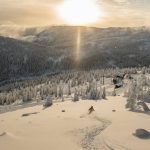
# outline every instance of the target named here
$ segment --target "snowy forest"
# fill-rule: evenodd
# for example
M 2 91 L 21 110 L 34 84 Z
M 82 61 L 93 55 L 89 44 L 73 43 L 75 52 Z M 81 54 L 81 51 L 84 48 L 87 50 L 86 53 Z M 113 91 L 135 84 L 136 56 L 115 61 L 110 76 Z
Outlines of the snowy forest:
M 100 69 L 88 71 L 72 71 L 64 72 L 59 74 L 47 75 L 42 76 L 38 78 L 33 78 L 26 80 L 22 81 L 18 81 L 0 86 L 0 104 L 1 106 L 5 105 L 9 105 L 14 106 L 26 103 L 33 103 L 37 104 L 43 102 L 43 103 L 49 99 L 50 99 L 54 102 L 62 102 L 68 100 L 74 101 L 83 100 L 107 100 L 107 96 L 115 96 L 119 94 L 119 90 L 123 91 L 124 96 L 128 98 L 127 108 L 136 109 L 138 105 L 137 104 L 139 101 L 150 102 L 150 68 L 142 67 L 144 68 L 129 68 L 119 69 L 120 68 L 113 69 Z

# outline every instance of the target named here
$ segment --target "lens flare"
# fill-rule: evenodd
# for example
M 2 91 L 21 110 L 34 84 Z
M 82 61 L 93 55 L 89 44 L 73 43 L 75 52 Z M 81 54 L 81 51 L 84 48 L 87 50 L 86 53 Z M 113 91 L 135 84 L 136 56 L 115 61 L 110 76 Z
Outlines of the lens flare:
M 83 25 L 87 25 L 96 22 L 102 16 L 102 12 L 100 8 L 101 7 L 97 5 L 95 0 L 65 0 L 62 4 L 57 7 L 57 10 L 62 19 L 66 21 L 66 23 L 70 24 L 71 25 L 79 25 L 77 26 Z M 84 42 L 82 41 L 81 40 L 81 29 L 79 26 L 77 30 L 76 48 L 76 56 L 75 58 L 77 66 L 80 62 L 81 52 L 81 42 Z

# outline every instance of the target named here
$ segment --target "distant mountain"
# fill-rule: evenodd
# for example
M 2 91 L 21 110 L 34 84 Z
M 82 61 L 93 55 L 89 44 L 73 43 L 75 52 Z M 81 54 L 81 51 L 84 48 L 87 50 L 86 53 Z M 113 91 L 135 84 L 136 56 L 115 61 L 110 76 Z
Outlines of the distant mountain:
M 73 69 L 77 67 L 81 69 L 90 69 L 110 67 L 125 67 L 146 66 L 150 66 L 150 30 L 144 27 L 136 28 L 108 28 L 100 29 L 102 28 L 82 27 L 60 26 L 54 26 L 52 27 L 45 27 L 29 28 L 25 29 L 18 33 L 16 37 L 14 37 L 18 39 L 13 39 L 5 37 L 0 37 L 0 81 L 4 80 L 18 77 L 23 76 L 29 76 L 41 74 L 47 72 Z M 76 56 L 77 38 L 79 27 L 81 32 L 81 44 L 79 56 L 80 56 L 80 63 L 76 66 Z
M 83 68 L 84 67 L 88 67 L 87 64 L 93 66 L 97 67 L 114 66 L 124 67 L 131 66 L 138 66 L 149 65 L 150 61 L 149 62 L 150 52 L 150 30 L 145 27 L 133 28 L 106 28 L 102 29 L 98 28 L 80 27 L 81 32 L 81 44 L 80 55 Z M 49 47 L 60 55 L 71 55 L 75 56 L 76 50 L 76 42 L 78 29 L 79 27 L 59 26 L 54 27 L 49 27 L 41 29 L 33 28 L 27 29 L 21 37 L 21 39 L 45 46 L 45 47 Z
M 42 74 L 48 71 L 54 71 L 58 69 L 62 69 L 63 71 L 64 67 L 60 68 L 59 64 L 61 60 L 65 59 L 65 57 L 61 56 L 62 57 L 57 57 L 55 56 L 55 52 L 48 48 L 31 43 L 14 39 L 4 37 L 0 37 L 0 81 L 8 80 L 9 79 L 13 79 L 21 77 L 35 76 L 36 75 Z M 64 66 L 67 66 L 67 63 L 64 62 Z

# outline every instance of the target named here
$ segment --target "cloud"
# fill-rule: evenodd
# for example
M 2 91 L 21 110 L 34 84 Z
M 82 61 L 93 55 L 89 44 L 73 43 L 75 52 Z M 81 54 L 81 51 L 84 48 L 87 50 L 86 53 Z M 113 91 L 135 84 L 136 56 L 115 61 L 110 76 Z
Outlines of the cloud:
M 98 23 L 102 25 L 103 24 L 106 26 L 144 26 L 142 25 L 149 26 L 150 24 L 150 14 L 148 10 L 150 9 L 150 1 L 146 0 L 100 0 L 100 5 L 102 5 L 104 9 L 106 15 L 103 19 L 103 21 L 104 22 Z
M 17 24 L 23 26 L 38 26 L 56 24 L 65 24 L 58 15 L 53 8 L 57 5 L 65 0 L 0 0 L 0 24 Z M 138 24 L 141 25 L 149 25 L 150 21 L 150 15 L 149 11 L 150 7 L 150 1 L 148 0 L 97 0 L 100 6 L 104 12 L 104 16 L 99 21 L 96 25 L 99 26 L 124 26 L 122 25 L 133 26 Z
M 35 25 L 50 24 L 55 22 L 56 15 L 54 11 L 53 10 L 53 5 L 54 5 L 59 1 L 49 0 L 28 0 L 24 1 L 20 0 L 13 0 L 13 2 L 12 4 L 12 0 L 1 0 L 0 3 L 0 24 L 7 24 L 7 22 L 11 22 L 15 24 L 26 25 Z

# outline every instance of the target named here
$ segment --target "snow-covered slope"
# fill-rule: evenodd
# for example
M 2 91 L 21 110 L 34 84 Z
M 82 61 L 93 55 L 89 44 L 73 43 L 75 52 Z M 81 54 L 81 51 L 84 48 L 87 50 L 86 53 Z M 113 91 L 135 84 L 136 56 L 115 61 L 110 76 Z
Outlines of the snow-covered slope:
M 74 103 L 75 102 L 68 101 L 61 103 L 56 103 L 50 108 L 42 110 L 42 106 L 37 106 L 23 109 L 12 112 L 9 112 L 4 114 L 0 114 L 1 127 L 0 130 L 0 148 L 7 150 L 20 150 L 20 149 L 24 150 L 29 149 L 36 150 L 40 150 L 42 149 L 47 150 L 51 149 L 56 150 L 79 150 L 81 149 L 86 150 L 90 150 L 94 149 L 99 150 L 143 150 L 149 150 L 149 139 L 145 140 L 139 139 L 133 135 L 133 134 L 137 128 L 143 128 L 147 130 L 150 130 L 149 126 L 150 122 L 149 115 L 142 113 L 141 114 L 125 110 L 126 99 L 120 96 L 115 97 L 108 97 L 108 100 L 98 101 L 89 101 L 85 100 Z M 88 110 L 91 105 L 94 107 L 95 111 L 90 115 L 88 114 Z M 29 116 L 23 117 L 21 115 L 26 113 L 34 113 Z M 116 112 L 112 112 L 115 108 Z M 66 112 L 62 112 L 63 109 Z

